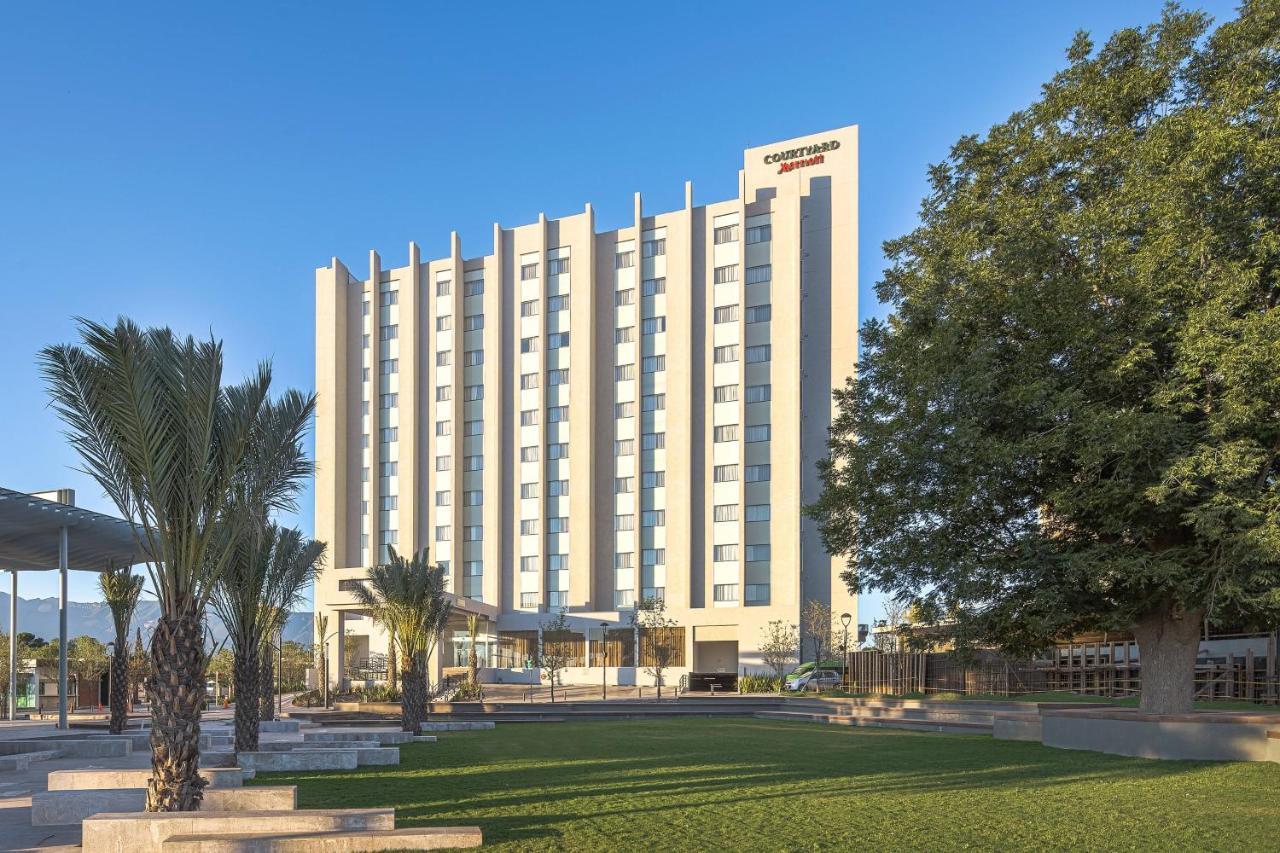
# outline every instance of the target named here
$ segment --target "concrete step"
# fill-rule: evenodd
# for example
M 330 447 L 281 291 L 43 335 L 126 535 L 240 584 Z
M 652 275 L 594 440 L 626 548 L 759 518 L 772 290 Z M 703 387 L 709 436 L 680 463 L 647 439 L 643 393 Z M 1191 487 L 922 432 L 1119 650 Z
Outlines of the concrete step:
M 146 790 L 142 788 L 87 790 L 53 790 L 34 793 L 31 798 L 31 825 L 38 826 L 75 825 L 94 814 L 143 811 L 146 801 Z M 209 788 L 204 791 L 200 810 L 212 812 L 264 811 L 283 811 L 296 809 L 296 786 L 254 786 L 256 787 Z
M 491 721 L 432 721 L 421 723 L 421 731 L 455 731 L 478 730 L 486 730 L 495 728 L 495 723 Z
M 958 734 L 992 734 L 992 725 L 980 723 L 945 721 L 935 722 L 901 718 L 865 717 L 849 715 L 822 714 L 799 712 L 773 711 L 771 712 L 758 712 L 752 716 L 761 719 L 788 720 L 860 727 L 875 727 Z
M 372 808 L 368 809 L 317 809 L 313 810 L 216 812 L 211 811 L 110 813 L 93 815 L 82 822 L 83 849 L 89 853 L 161 853 L 166 840 L 175 836 L 199 836 L 207 838 L 245 834 L 264 835 L 285 835 L 394 829 L 394 808 Z
M 50 760 L 62 757 L 62 752 L 55 750 L 46 750 L 21 753 L 5 756 L 0 756 L 0 771 L 20 771 L 29 769 L 32 763 Z
M 0 755 L 14 755 L 34 752 L 57 751 L 66 757 L 99 758 L 106 757 L 119 757 L 132 754 L 132 745 L 127 739 L 87 738 L 42 738 L 38 739 L 0 741 Z
M 302 736 L 305 743 L 320 743 L 338 741 L 372 741 L 385 746 L 412 742 L 414 736 L 412 732 L 406 732 L 398 730 L 381 730 L 334 728 L 330 728 L 320 731 L 305 731 Z
M 150 769 L 91 769 L 60 770 L 49 772 L 47 779 L 47 787 L 49 791 L 146 788 L 152 774 Z M 241 787 L 246 773 L 238 767 L 228 768 L 201 768 L 201 774 L 208 784 L 206 790 L 237 787 Z
M 276 835 L 257 833 L 242 833 L 219 836 L 197 835 L 172 836 L 165 841 L 162 849 L 167 853 L 369 853 L 373 851 L 454 849 L 482 846 L 483 839 L 480 827 L 464 826 L 460 827 L 416 827 L 386 830 L 346 831 Z
M 240 766 L 260 772 L 286 772 L 328 770 L 353 770 L 360 764 L 359 749 L 319 749 L 309 748 L 281 752 L 242 752 L 238 754 Z M 398 763 L 398 750 L 396 750 L 396 763 Z M 376 757 L 365 761 L 375 761 Z

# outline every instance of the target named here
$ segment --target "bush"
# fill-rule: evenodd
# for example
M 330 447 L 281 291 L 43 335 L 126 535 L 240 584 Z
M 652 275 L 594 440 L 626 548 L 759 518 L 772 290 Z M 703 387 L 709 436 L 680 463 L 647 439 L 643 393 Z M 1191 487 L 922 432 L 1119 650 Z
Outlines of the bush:
M 469 681 L 464 681 L 456 690 L 452 696 L 450 701 L 456 702 L 471 701 L 482 701 L 484 697 L 483 690 L 479 683 L 473 683 Z
M 321 691 L 317 690 L 309 690 L 295 695 L 292 700 L 292 705 L 310 708 L 322 705 L 323 697 Z
M 779 681 L 776 677 L 757 674 L 747 674 L 739 677 L 738 683 L 741 693 L 766 693 L 771 692 L 775 693 L 779 691 Z

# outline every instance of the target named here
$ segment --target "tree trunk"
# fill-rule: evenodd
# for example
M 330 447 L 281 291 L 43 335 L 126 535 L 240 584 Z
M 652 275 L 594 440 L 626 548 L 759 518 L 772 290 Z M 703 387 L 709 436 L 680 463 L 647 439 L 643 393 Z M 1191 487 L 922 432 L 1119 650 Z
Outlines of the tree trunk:
M 274 660 L 271 646 L 267 643 L 261 658 L 261 667 L 259 677 L 260 704 L 259 717 L 261 721 L 271 721 L 275 719 L 274 688 Z
M 396 637 L 394 631 L 390 631 L 388 642 L 387 663 L 387 679 L 390 690 L 394 691 L 396 687 L 398 678 L 397 665 Z
M 259 705 L 258 701 L 261 658 L 257 648 L 250 650 L 237 650 L 234 662 L 233 679 L 235 699 L 234 727 L 235 731 L 235 752 L 259 750 Z
M 401 707 L 402 717 L 402 731 L 420 734 L 421 724 L 424 720 L 424 713 L 426 705 L 426 694 L 425 675 L 422 662 L 414 661 L 405 666 L 402 675 Z
M 1140 710 L 1160 714 L 1190 713 L 1194 708 L 1194 667 L 1197 656 L 1204 615 L 1203 610 L 1186 610 L 1166 608 L 1149 614 L 1132 628 L 1138 644 L 1141 686 Z
M 109 700 L 110 712 L 109 733 L 120 734 L 127 728 L 128 714 L 129 672 L 127 647 L 122 649 L 123 644 L 117 639 L 111 661 Z
M 175 618 L 163 616 L 157 621 L 151 640 L 152 673 L 147 683 L 151 706 L 152 775 L 147 787 L 146 812 L 192 811 L 199 807 L 206 782 L 198 772 L 200 723 L 205 695 L 205 659 L 203 625 L 197 612 L 187 612 Z

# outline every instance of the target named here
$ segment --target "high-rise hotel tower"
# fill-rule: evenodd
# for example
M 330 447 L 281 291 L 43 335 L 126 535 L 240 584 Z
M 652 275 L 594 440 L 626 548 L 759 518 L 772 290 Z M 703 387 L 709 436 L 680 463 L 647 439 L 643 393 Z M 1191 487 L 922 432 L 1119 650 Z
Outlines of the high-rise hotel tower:
M 687 184 L 683 209 L 651 213 L 635 195 L 633 220 L 619 229 L 597 232 L 593 210 L 509 228 L 494 224 L 491 242 L 469 255 L 454 234 L 447 257 L 427 260 L 412 243 L 407 266 L 385 269 L 375 252 L 358 275 L 337 259 L 317 272 L 317 455 L 316 536 L 329 543 L 329 563 L 316 587 L 315 606 L 330 616 L 326 641 L 331 682 L 379 680 L 387 638 L 357 605 L 350 591 L 391 546 L 403 554 L 424 549 L 447 568 L 458 621 L 442 638 L 436 672 L 466 660 L 465 613 L 481 615 L 480 657 L 488 679 L 518 681 L 536 649 L 539 626 L 563 609 L 582 638 L 566 680 L 601 680 L 650 683 L 633 641 L 630 613 L 643 598 L 662 598 L 677 625 L 677 666 L 668 673 L 758 670 L 762 629 L 773 619 L 798 624 L 803 603 L 815 599 L 856 620 L 856 602 L 838 579 L 844 561 L 829 556 L 802 508 L 820 492 L 815 463 L 824 456 L 832 393 L 855 370 L 857 310 L 857 127 L 847 127 L 745 150 L 737 198 L 698 206 Z

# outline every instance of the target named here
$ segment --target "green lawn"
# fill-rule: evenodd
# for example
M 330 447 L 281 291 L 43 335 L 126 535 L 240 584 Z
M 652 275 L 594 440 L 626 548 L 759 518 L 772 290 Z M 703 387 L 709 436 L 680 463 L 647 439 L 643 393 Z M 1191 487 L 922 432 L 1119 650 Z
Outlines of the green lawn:
M 658 721 L 622 721 L 500 725 L 494 731 L 442 733 L 438 743 L 401 747 L 401 766 L 344 772 L 258 775 L 255 784 L 298 784 L 300 808 L 395 806 L 398 825 L 479 824 L 489 848 L 500 850 L 798 850 L 802 849 L 1247 850 L 1276 849 L 1280 830 L 1280 765 L 1269 763 L 1162 762 L 1056 750 L 1031 743 L 997 741 L 981 736 L 955 736 L 756 720 L 675 719 Z

